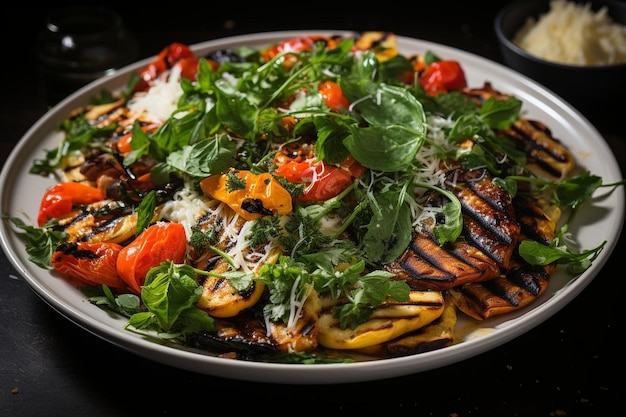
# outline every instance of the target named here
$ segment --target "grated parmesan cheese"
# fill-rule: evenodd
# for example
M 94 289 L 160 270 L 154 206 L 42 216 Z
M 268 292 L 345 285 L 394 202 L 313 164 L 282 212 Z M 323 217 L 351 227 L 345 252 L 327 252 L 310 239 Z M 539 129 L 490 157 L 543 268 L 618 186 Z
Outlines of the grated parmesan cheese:
M 175 193 L 172 199 L 165 202 L 160 212 L 160 216 L 165 219 L 174 222 L 183 224 L 188 238 L 192 235 L 192 227 L 196 225 L 202 215 L 215 209 L 216 203 L 188 187 L 184 187 Z
M 160 211 L 161 218 L 184 225 L 188 240 L 192 233 L 192 229 L 202 217 L 209 215 L 219 217 L 225 220 L 230 219 L 223 224 L 223 232 L 219 237 L 219 241 L 224 244 L 226 254 L 231 258 L 235 270 L 241 270 L 246 273 L 254 273 L 267 259 L 276 245 L 272 240 L 262 248 L 251 248 L 248 236 L 255 221 L 244 222 L 243 226 L 239 225 L 239 215 L 233 214 L 228 206 L 220 201 L 211 199 L 191 189 L 188 184 L 175 193 L 172 199 L 165 202 Z
M 138 93 L 127 103 L 130 111 L 150 121 L 164 123 L 177 108 L 177 103 L 183 93 L 180 83 L 181 79 L 181 70 L 179 66 L 174 66 L 170 71 L 166 71 L 153 81 L 153 84 L 147 92 Z
M 583 4 L 562 0 L 552 0 L 550 4 L 550 11 L 540 16 L 538 20 L 534 18 L 529 18 L 526 23 L 514 37 L 513 42 L 518 46 L 533 55 L 549 61 L 565 64 L 593 66 L 613 65 L 626 62 L 626 26 L 615 23 L 608 14 L 608 8 L 604 6 L 596 12 L 592 11 L 590 3 Z

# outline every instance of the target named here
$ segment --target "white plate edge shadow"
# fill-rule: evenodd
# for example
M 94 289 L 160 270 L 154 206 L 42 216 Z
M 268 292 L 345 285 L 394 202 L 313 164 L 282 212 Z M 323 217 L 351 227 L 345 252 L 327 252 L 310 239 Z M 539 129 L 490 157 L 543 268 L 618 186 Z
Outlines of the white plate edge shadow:
M 51 275 L 29 262 L 23 244 L 12 226 L 5 222 L 0 223 L 0 242 L 11 263 L 37 294 L 49 305 L 73 323 L 101 338 L 133 353 L 167 365 L 213 376 L 259 382 L 302 384 L 327 384 L 357 382 L 402 376 L 449 365 L 485 352 L 511 340 L 540 324 L 565 306 L 589 284 L 603 267 L 617 242 L 624 220 L 624 192 L 620 187 L 599 201 L 593 212 L 605 213 L 600 222 L 606 234 L 607 244 L 591 269 L 564 286 L 566 276 L 557 277 L 541 299 L 518 312 L 481 323 L 494 331 L 442 349 L 409 356 L 348 364 L 327 364 L 305 365 L 250 362 L 219 358 L 206 354 L 155 343 L 123 329 L 126 322 L 123 318 L 113 318 L 97 307 L 90 304 L 79 291 L 57 277 L 48 282 Z M 458 59 L 466 70 L 470 86 L 479 87 L 487 80 L 497 89 L 518 96 L 524 103 L 524 111 L 548 125 L 571 149 L 581 163 L 592 162 L 591 172 L 610 182 L 621 180 L 620 169 L 608 145 L 594 127 L 577 111 L 547 89 L 502 65 L 479 56 L 445 45 L 399 36 L 398 43 L 401 52 L 407 54 L 430 50 L 445 58 Z M 26 221 L 33 219 L 45 188 L 53 183 L 27 173 L 33 157 L 43 157 L 43 150 L 56 146 L 56 139 L 52 133 L 55 123 L 102 89 L 117 89 L 125 86 L 127 75 L 152 60 L 148 58 L 120 70 L 115 74 L 96 81 L 72 94 L 48 112 L 30 128 L 13 150 L 2 169 L 0 181 L 3 185 L 0 197 L 1 210 Z M 191 47 L 201 55 L 215 48 L 265 45 L 286 38 L 308 34 L 349 35 L 354 32 L 338 30 L 298 30 L 242 35 L 202 42 Z M 591 229 L 597 227 L 596 216 L 582 210 L 578 217 L 588 218 L 578 222 L 580 240 L 594 247 L 601 241 Z M 13 197 L 22 186 L 34 179 L 36 184 L 30 186 L 28 197 L 20 196 L 16 201 Z M 27 205 L 20 200 L 31 198 Z

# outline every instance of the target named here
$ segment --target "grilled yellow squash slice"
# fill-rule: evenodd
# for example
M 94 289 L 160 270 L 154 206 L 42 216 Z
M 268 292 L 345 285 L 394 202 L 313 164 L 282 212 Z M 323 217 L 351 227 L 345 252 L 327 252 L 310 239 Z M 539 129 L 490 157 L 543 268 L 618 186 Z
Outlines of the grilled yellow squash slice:
M 440 317 L 444 310 L 444 297 L 441 291 L 411 291 L 409 300 L 405 302 L 388 302 L 384 303 L 376 309 L 368 321 L 354 328 L 348 328 L 342 329 L 338 319 L 334 318 L 331 309 L 335 306 L 340 305 L 341 300 L 334 300 L 329 296 L 325 295 L 321 297 L 322 310 L 319 321 L 319 327 L 318 342 L 323 346 L 333 349 L 358 349 L 381 344 L 427 325 Z

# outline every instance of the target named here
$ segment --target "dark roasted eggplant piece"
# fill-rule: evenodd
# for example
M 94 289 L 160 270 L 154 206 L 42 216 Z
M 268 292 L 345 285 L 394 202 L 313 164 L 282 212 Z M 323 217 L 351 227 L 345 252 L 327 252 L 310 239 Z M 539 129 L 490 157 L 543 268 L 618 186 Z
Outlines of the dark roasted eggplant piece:
M 519 239 L 520 227 L 516 219 L 513 203 L 510 194 L 493 183 L 492 179 L 485 170 L 465 171 L 461 169 L 453 169 L 447 175 L 449 184 L 448 189 L 458 197 L 462 205 L 463 219 L 463 227 L 462 236 L 456 241 L 440 245 L 433 232 L 427 229 L 417 232 L 405 253 L 397 260 L 387 265 L 386 269 L 403 279 L 414 289 L 436 289 L 441 290 L 471 282 L 485 281 L 497 277 L 500 273 L 500 268 L 506 268 Z M 440 194 L 432 192 L 427 204 L 442 206 Z
M 548 286 L 550 276 L 554 271 L 556 265 L 552 264 L 544 267 L 528 265 L 518 254 L 515 254 L 510 267 L 494 280 L 467 284 L 450 289 L 449 292 L 454 303 L 459 309 L 471 317 L 479 320 L 516 310 L 529 304 L 542 294 Z M 556 224 L 560 216 L 560 211 L 557 206 L 521 197 L 517 197 L 515 201 L 516 214 L 521 224 L 521 232 L 520 241 L 528 239 L 547 245 L 554 239 Z
M 467 284 L 452 288 L 449 291 L 451 298 L 458 309 L 474 319 L 480 320 L 517 310 L 531 303 L 545 291 L 549 283 L 550 273 L 555 269 L 551 266 L 544 267 L 528 265 L 520 259 L 519 265 L 514 266 L 497 278 L 489 281 Z
M 219 355 L 235 359 L 251 360 L 261 355 L 278 353 L 278 349 L 274 340 L 269 336 L 263 319 L 257 312 L 250 310 L 228 319 L 216 319 L 217 330 L 213 331 L 204 331 L 190 336 L 187 342 L 191 346 L 195 346 L 206 349 L 207 348 L 220 352 L 227 352 Z
M 495 130 L 495 133 L 513 140 L 518 149 L 522 150 L 527 156 L 526 170 L 540 178 L 554 181 L 566 178 L 574 169 L 576 165 L 575 158 L 559 139 L 554 137 L 550 129 L 544 124 L 538 121 L 521 117 L 507 129 Z M 487 82 L 480 88 L 464 89 L 463 93 L 480 105 L 490 97 L 497 99 L 505 99 L 511 96 L 502 93 L 493 88 L 491 84 Z

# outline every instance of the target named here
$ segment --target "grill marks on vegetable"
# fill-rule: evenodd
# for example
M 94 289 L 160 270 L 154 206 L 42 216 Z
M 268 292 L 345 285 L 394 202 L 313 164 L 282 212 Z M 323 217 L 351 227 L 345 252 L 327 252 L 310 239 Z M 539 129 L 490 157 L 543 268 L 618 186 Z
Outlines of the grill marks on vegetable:
M 443 293 L 439 291 L 421 291 L 415 290 L 410 293 L 409 299 L 404 302 L 385 302 L 374 310 L 368 321 L 355 327 L 342 328 L 338 319 L 333 316 L 332 310 L 345 303 L 343 299 L 334 299 L 326 293 L 321 298 L 321 312 L 319 318 L 319 328 L 318 341 L 324 346 L 335 349 L 354 349 L 373 348 L 423 328 L 441 317 L 445 308 L 445 302 Z M 417 339 L 412 341 L 411 349 L 423 349 L 426 341 Z
M 549 177 L 555 179 L 561 179 L 574 168 L 575 161 L 570 152 L 558 141 L 553 137 L 552 133 L 548 127 L 542 123 L 534 120 L 521 119 L 513 123 L 509 129 L 499 131 L 501 134 L 511 139 L 527 154 L 528 160 L 526 167 L 532 173 L 540 177 Z
M 563 145 L 559 139 L 554 137 L 551 130 L 543 123 L 536 120 L 521 117 L 508 128 L 495 130 L 496 133 L 513 141 L 517 147 L 525 153 L 527 157 L 526 169 L 537 177 L 555 180 L 565 178 L 575 168 L 576 160 L 569 150 Z M 487 82 L 480 88 L 467 89 L 462 92 L 478 104 L 482 104 L 486 100 L 491 97 L 498 99 L 510 97 L 494 89 L 491 83 Z
M 239 291 L 231 284 L 229 280 L 218 276 L 199 276 L 198 280 L 204 291 L 196 305 L 214 317 L 234 317 L 242 311 L 255 305 L 260 298 L 265 288 L 263 283 L 253 281 L 249 288 Z M 227 229 L 231 228 L 233 232 L 240 232 L 245 222 L 244 218 L 236 217 L 227 210 L 222 210 L 220 204 L 214 211 L 210 211 L 201 217 L 196 226 L 202 231 L 212 230 L 215 235 L 215 244 L 200 251 L 194 250 L 188 258 L 189 263 L 200 269 L 218 274 L 224 273 L 230 270 L 230 266 L 223 257 L 219 255 L 216 251 L 226 252 L 236 244 L 231 238 Z M 246 252 L 251 250 L 247 247 Z
M 427 230 L 417 233 L 406 252 L 396 261 L 388 265 L 388 269 L 416 289 L 445 291 L 451 295 L 451 299 L 460 310 L 472 317 L 481 320 L 496 315 L 516 310 L 527 305 L 543 293 L 548 286 L 550 274 L 555 266 L 540 267 L 528 265 L 515 253 L 520 241 L 530 239 L 547 244 L 553 239 L 557 220 L 560 214 L 554 206 L 546 205 L 545 211 L 541 201 L 522 198 L 511 199 L 510 194 L 494 184 L 491 177 L 486 174 L 478 180 L 470 180 L 478 172 L 472 171 L 453 176 L 463 179 L 448 187 L 461 200 L 464 223 L 462 235 L 456 242 L 440 245 L 432 231 Z M 431 203 L 439 201 L 438 195 Z
M 408 249 L 400 259 L 390 265 L 391 272 L 397 273 L 414 288 L 423 289 L 446 289 L 469 282 L 474 282 L 492 279 L 498 276 L 501 268 L 507 267 L 519 237 L 520 227 L 516 219 L 512 201 L 508 192 L 493 184 L 492 179 L 486 172 L 456 169 L 447 174 L 449 179 L 456 178 L 456 182 L 449 185 L 449 190 L 453 192 L 461 202 L 463 217 L 463 237 L 455 241 L 440 245 L 432 231 L 427 229 L 416 234 Z M 431 193 L 429 204 L 441 204 L 439 193 Z
M 549 278 L 552 268 L 532 266 L 520 262 L 520 264 L 508 270 L 503 274 L 494 279 L 478 283 L 470 283 L 450 289 L 449 293 L 454 303 L 461 311 L 478 320 L 482 320 L 497 315 L 517 310 L 531 303 L 546 290 L 549 284 Z
M 79 242 L 110 242 L 122 244 L 130 240 L 134 237 L 137 224 L 137 214 L 133 212 L 132 207 L 126 206 L 123 202 L 110 200 L 103 200 L 103 201 L 90 204 L 83 207 L 79 210 L 73 212 L 65 218 L 59 220 L 59 227 L 67 233 L 70 241 Z
M 376 357 L 394 357 L 405 356 L 435 350 L 452 344 L 454 340 L 454 329 L 457 319 L 457 313 L 455 305 L 447 295 L 446 297 L 444 307 L 440 316 L 428 325 L 407 333 L 395 339 L 373 346 L 357 349 L 358 352 L 364 354 Z
M 408 249 L 398 260 L 387 265 L 387 269 L 408 282 L 412 288 L 446 291 L 459 310 L 479 320 L 519 309 L 529 304 L 546 290 L 554 265 L 533 268 L 515 254 L 520 241 L 530 239 L 548 245 L 553 239 L 560 213 L 559 208 L 540 199 L 533 199 L 518 196 L 514 199 L 505 191 L 493 184 L 492 179 L 483 171 L 463 172 L 457 168 L 448 173 L 448 189 L 455 194 L 461 203 L 463 214 L 463 233 L 455 243 L 439 244 L 431 228 L 416 234 Z M 516 147 L 524 152 L 527 158 L 525 169 L 531 174 L 544 179 L 556 181 L 568 176 L 576 166 L 575 158 L 545 124 L 521 117 L 507 129 L 495 130 L 497 134 L 512 140 Z M 508 97 L 496 90 L 487 82 L 480 88 L 464 90 L 464 94 L 480 104 L 490 97 L 503 98 Z M 442 206 L 441 195 L 431 192 L 426 205 Z
M 551 264 L 544 267 L 528 265 L 515 251 L 511 259 L 508 269 L 503 270 L 499 276 L 492 280 L 465 284 L 461 286 L 449 289 L 448 293 L 455 304 L 461 311 L 478 320 L 517 310 L 529 304 L 546 291 L 550 276 L 556 265 Z M 545 244 L 552 241 L 560 213 L 559 209 L 540 200 L 532 201 L 526 198 L 517 197 L 514 201 L 514 206 L 517 218 L 520 224 L 520 235 L 519 242 L 529 239 Z
M 314 292 L 306 301 L 301 315 L 293 326 L 289 326 L 285 323 L 274 321 L 267 322 L 263 317 L 263 299 L 233 317 L 216 318 L 217 329 L 212 332 L 201 332 L 193 337 L 192 343 L 202 347 L 216 348 L 222 351 L 230 351 L 229 357 L 246 360 L 254 360 L 263 355 L 298 351 L 302 352 L 314 350 L 318 345 L 318 335 L 320 304 L 317 296 Z

